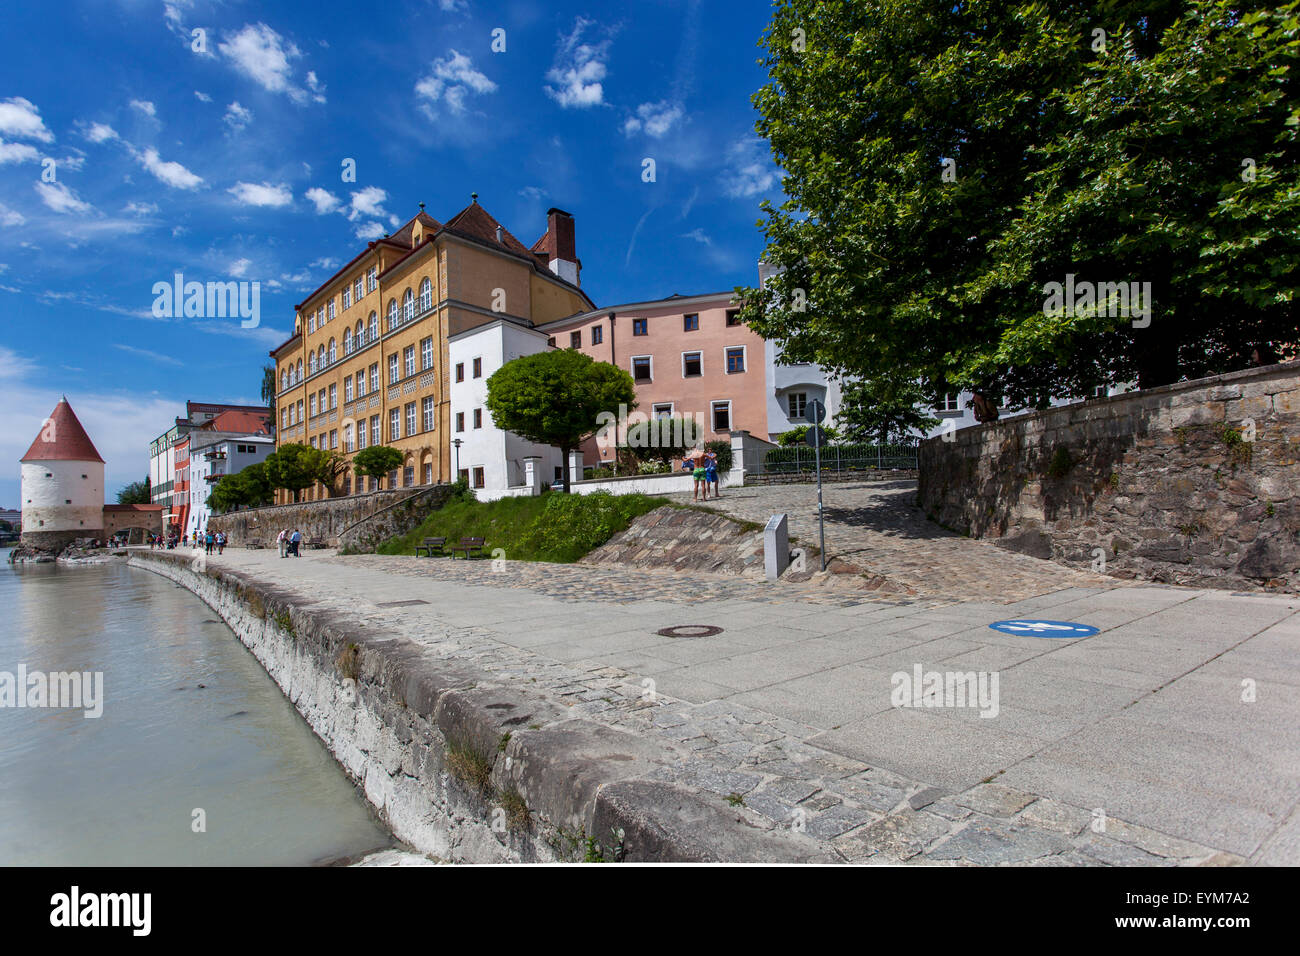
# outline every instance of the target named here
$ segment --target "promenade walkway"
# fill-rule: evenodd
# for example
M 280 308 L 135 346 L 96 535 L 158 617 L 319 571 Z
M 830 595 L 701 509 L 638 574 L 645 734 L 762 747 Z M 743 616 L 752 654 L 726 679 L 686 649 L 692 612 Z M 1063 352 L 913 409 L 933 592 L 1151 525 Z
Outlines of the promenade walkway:
M 654 774 L 724 801 L 753 826 L 793 828 L 846 862 L 1063 865 L 1235 863 L 1300 863 L 1300 600 L 1152 586 L 1077 586 L 1076 572 L 1033 560 L 1012 604 L 977 599 L 985 585 L 975 576 L 954 591 L 916 562 L 913 597 L 848 595 L 753 581 L 610 568 L 306 552 L 302 560 L 280 559 L 274 551 L 229 550 L 210 564 L 239 569 L 287 591 L 304 607 L 404 635 L 431 656 L 573 708 L 570 712 L 663 742 L 663 761 Z M 894 675 L 925 671 L 997 674 L 997 713 L 972 707 L 894 706 Z M 996 633 L 989 622 L 1028 617 L 1076 621 L 1102 628 L 1094 637 L 1065 640 Z M 705 637 L 665 637 L 662 628 L 705 624 L 722 630 Z M 908 573 L 901 544 L 877 566 L 889 575 Z M 889 530 L 867 526 L 864 541 L 896 537 Z M 795 534 L 807 535 L 806 515 L 797 514 Z M 982 571 L 994 587 L 1003 564 Z

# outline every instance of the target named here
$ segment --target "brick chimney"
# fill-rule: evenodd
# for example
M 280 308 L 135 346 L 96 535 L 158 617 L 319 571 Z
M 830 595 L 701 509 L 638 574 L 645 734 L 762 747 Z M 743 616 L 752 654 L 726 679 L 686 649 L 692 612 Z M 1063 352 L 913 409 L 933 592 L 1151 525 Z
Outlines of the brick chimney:
M 579 285 L 580 263 L 576 255 L 575 225 L 573 217 L 565 211 L 553 207 L 548 210 L 548 224 L 545 242 L 545 252 L 548 258 L 548 265 L 552 272 L 575 285 Z

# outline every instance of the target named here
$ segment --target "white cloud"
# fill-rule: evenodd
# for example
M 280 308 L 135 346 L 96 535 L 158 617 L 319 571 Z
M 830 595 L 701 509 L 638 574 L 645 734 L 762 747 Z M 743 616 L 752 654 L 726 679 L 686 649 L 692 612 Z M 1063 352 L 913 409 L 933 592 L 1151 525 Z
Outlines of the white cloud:
M 238 101 L 230 103 L 223 118 L 225 123 L 235 131 L 241 130 L 251 122 L 253 115 L 252 111 L 240 105 Z
M 685 114 L 681 106 L 664 101 L 654 103 L 643 103 L 637 108 L 635 116 L 628 117 L 623 126 L 623 133 L 628 137 L 640 131 L 653 138 L 662 138 Z
M 240 258 L 231 262 L 228 267 L 228 272 L 232 277 L 241 278 L 245 276 L 249 268 L 252 264 L 251 260 L 247 258 Z
M 132 108 L 150 117 L 156 117 L 156 108 L 153 102 L 136 99 L 132 99 L 129 104 Z
M 212 102 L 212 96 L 197 90 L 194 93 L 195 97 L 202 102 L 207 103 Z
M 323 215 L 333 212 L 340 207 L 340 200 L 331 193 L 321 187 L 311 187 L 305 194 L 306 198 L 314 204 L 317 215 Z
M 43 142 L 53 142 L 54 135 L 45 127 L 38 108 L 35 104 L 25 98 L 16 96 L 0 102 L 0 133 L 18 138 L 33 139 Z
M 581 43 L 582 33 L 595 22 L 578 16 L 571 34 L 561 37 L 553 67 L 547 74 L 547 79 L 553 84 L 545 87 L 546 93 L 563 108 L 589 108 L 603 103 L 603 81 L 607 72 L 605 61 L 608 55 L 609 39 L 593 44 Z
M 682 238 L 687 238 L 692 239 L 706 246 L 712 246 L 712 241 L 708 235 L 704 233 L 703 228 L 697 228 L 687 233 L 682 234 Z
M 88 141 L 97 144 L 112 140 L 118 139 L 118 133 L 109 125 L 96 122 L 91 124 L 87 130 L 83 134 Z
M 340 261 L 332 257 L 322 257 L 313 261 L 310 265 L 313 268 L 318 268 L 333 271 L 340 265 Z
M 86 213 L 91 211 L 93 207 L 79 198 L 75 192 L 63 184 L 56 182 L 51 183 L 39 182 L 34 185 L 45 205 L 56 212 L 62 213 L 67 212 Z
M 360 218 L 365 217 L 383 218 L 389 215 L 382 205 L 387 197 L 386 191 L 378 187 L 370 186 L 351 194 L 348 216 L 350 221 L 355 221 Z
M 195 174 L 179 163 L 171 161 L 162 161 L 156 149 L 148 147 L 143 153 L 137 153 L 136 157 L 143 167 L 163 183 L 174 188 L 190 190 L 195 189 L 204 183 L 203 178 Z
M 158 212 L 159 208 L 156 204 L 150 203 L 142 203 L 131 201 L 123 209 L 123 211 L 138 216 L 151 215 Z
M 293 81 L 292 61 L 303 56 L 298 48 L 264 23 L 247 24 L 237 33 L 227 36 L 226 40 L 218 45 L 218 50 L 241 72 L 268 91 L 284 93 L 298 103 L 313 99 L 317 102 L 325 102 L 324 91 L 314 72 L 308 72 L 306 82 L 309 90 L 304 90 Z
M 442 100 L 455 114 L 465 111 L 465 98 L 470 93 L 481 95 L 496 92 L 497 85 L 481 72 L 474 68 L 472 58 L 450 49 L 449 55 L 433 62 L 430 73 L 415 85 L 416 95 L 434 105 Z
M 40 153 L 35 147 L 24 143 L 8 143 L 0 138 L 0 165 L 37 161 L 40 157 Z
M 385 230 L 383 224 L 379 222 L 368 222 L 357 227 L 354 232 L 357 238 L 366 241 L 378 239 L 385 235 Z
M 164 354 L 119 343 L 114 343 L 114 348 L 121 350 L 130 354 L 149 359 L 150 361 L 179 366 L 183 364 L 180 360 Z
M 292 192 L 286 184 L 273 185 L 267 182 L 256 184 L 241 181 L 227 190 L 241 205 L 261 207 L 282 207 L 292 204 Z
M 26 222 L 25 217 L 16 211 L 0 203 L 0 225 L 7 227 L 20 226 Z
M 763 149 L 763 142 L 753 136 L 735 142 L 728 152 L 728 167 L 721 177 L 723 190 L 727 196 L 734 198 L 749 198 L 769 191 L 776 186 L 778 179 L 777 168 Z
M 519 195 L 534 201 L 541 199 L 545 194 L 544 190 L 539 187 L 530 185 L 519 190 Z
M 445 12 L 454 12 L 468 8 L 468 0 L 439 0 L 439 8 Z

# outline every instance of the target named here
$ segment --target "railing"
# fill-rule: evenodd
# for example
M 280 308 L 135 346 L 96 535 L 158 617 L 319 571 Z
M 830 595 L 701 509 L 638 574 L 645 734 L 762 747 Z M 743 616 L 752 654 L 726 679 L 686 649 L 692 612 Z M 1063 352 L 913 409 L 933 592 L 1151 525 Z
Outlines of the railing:
M 917 469 L 918 446 L 913 444 L 891 444 L 883 445 L 849 444 L 824 446 L 821 450 L 821 466 L 824 471 L 845 472 L 894 469 Z M 761 460 L 762 474 L 788 474 L 814 471 L 816 466 L 816 450 L 810 446 L 789 446 L 769 450 Z

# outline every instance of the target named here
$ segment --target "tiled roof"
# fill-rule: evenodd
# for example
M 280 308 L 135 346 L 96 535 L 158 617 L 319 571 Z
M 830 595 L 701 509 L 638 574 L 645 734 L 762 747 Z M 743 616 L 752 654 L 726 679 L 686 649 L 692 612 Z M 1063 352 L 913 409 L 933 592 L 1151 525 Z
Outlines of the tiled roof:
M 247 434 L 271 434 L 270 410 L 264 409 L 254 412 L 241 409 L 230 409 L 220 413 L 202 426 L 203 430 Z
M 472 202 L 446 223 L 446 228 L 449 232 L 458 233 L 492 244 L 497 244 L 496 230 L 500 227 L 502 234 L 500 245 L 514 253 L 529 258 L 536 258 L 532 251 L 524 245 L 506 229 L 477 202 Z
M 65 397 L 58 403 L 27 452 L 20 461 L 54 460 L 67 461 L 103 461 Z

